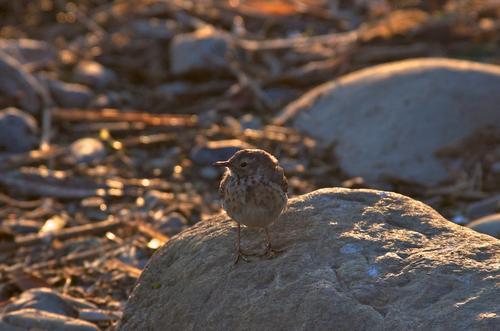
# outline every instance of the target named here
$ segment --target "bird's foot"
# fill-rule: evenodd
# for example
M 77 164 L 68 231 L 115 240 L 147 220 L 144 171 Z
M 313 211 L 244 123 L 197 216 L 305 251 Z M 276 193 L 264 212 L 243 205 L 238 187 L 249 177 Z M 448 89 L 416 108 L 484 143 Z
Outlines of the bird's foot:
M 266 247 L 266 251 L 262 254 L 260 254 L 260 256 L 273 257 L 280 254 L 281 253 L 285 251 L 274 248 L 269 244 L 267 244 Z
M 248 258 L 250 256 L 256 256 L 256 254 L 250 253 L 246 253 L 244 252 L 240 249 L 238 249 L 236 253 L 236 257 L 234 263 L 235 264 L 237 264 L 240 260 L 240 259 L 247 263 L 250 262 Z

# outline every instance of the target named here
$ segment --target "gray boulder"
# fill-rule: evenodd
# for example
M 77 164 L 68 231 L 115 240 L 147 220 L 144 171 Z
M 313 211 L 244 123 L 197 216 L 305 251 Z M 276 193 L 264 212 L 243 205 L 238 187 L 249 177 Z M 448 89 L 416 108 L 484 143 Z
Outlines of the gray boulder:
M 292 120 L 294 126 L 325 143 L 336 143 L 336 152 L 342 169 L 350 176 L 362 176 L 370 182 L 380 182 L 390 176 L 427 185 L 433 185 L 449 178 L 449 172 L 435 155 L 436 151 L 471 135 L 485 126 L 492 126 L 500 130 L 500 66 L 448 59 L 428 58 L 408 60 L 375 66 L 352 73 L 314 89 L 286 107 L 274 123 L 279 124 Z
M 329 189 L 319 190 L 290 200 L 286 213 L 270 229 L 276 247 L 284 251 L 273 258 L 254 258 L 248 263 L 233 264 L 236 232 L 236 226 L 225 214 L 203 221 L 174 237 L 154 255 L 142 274 L 127 304 L 118 330 L 228 330 L 489 330 L 500 329 L 500 288 L 496 287 L 500 257 L 500 242 L 496 239 L 453 224 L 425 204 L 395 193 L 370 190 Z M 248 252 L 263 252 L 265 236 L 257 230 L 243 228 L 241 245 Z

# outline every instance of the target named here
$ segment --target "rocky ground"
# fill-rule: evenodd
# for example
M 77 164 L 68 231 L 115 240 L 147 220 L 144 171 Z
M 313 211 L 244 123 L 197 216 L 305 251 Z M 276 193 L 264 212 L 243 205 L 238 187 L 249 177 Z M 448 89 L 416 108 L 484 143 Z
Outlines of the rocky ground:
M 139 275 L 152 254 L 172 236 L 220 211 L 217 194 L 219 173 L 210 163 L 228 157 L 240 148 L 257 146 L 278 156 L 289 179 L 291 197 L 323 187 L 374 188 L 395 191 L 427 203 L 454 223 L 470 226 L 498 238 L 500 230 L 500 148 L 498 97 L 500 53 L 500 8 L 495 0 L 485 1 L 269 1 L 120 1 L 88 0 L 73 2 L 45 0 L 0 2 L 0 310 L 0 327 L 106 329 L 115 324 Z M 392 76 L 377 64 L 421 57 L 445 57 L 468 61 L 429 60 L 440 64 L 413 71 L 403 62 Z

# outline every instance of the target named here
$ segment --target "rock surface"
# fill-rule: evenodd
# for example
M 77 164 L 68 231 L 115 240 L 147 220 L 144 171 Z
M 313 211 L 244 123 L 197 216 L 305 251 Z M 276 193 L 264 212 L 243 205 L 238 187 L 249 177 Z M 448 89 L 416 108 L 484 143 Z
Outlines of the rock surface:
M 398 194 L 372 190 L 320 189 L 319 190 L 290 200 L 288 210 L 270 229 L 276 247 L 285 251 L 272 259 L 255 258 L 249 263 L 234 264 L 235 224 L 222 215 L 199 223 L 173 238 L 155 254 L 141 276 L 127 304 L 119 330 L 160 330 L 166 326 L 173 330 L 387 330 L 431 329 L 452 330 L 491 330 L 500 328 L 500 289 L 495 285 L 498 281 L 500 262 L 500 241 L 453 224 L 424 204 Z M 256 252 L 264 250 L 263 232 L 244 228 L 242 234 L 242 244 L 245 251 Z
M 489 125 L 500 129 L 500 92 L 500 67 L 460 60 L 430 58 L 408 60 L 375 66 L 352 73 L 314 89 L 286 107 L 281 115 L 275 120 L 277 124 L 292 120 L 294 126 L 326 143 L 336 142 L 336 152 L 343 170 L 351 176 L 361 176 L 372 182 L 378 182 L 389 176 L 420 183 L 426 185 L 432 185 L 449 178 L 449 172 L 434 154 L 439 149 L 469 136 L 476 130 Z

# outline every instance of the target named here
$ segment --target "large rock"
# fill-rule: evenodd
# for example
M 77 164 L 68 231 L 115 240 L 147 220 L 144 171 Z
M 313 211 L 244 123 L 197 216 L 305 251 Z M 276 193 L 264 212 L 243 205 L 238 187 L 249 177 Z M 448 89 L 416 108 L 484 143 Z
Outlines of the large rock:
M 448 178 L 450 173 L 434 154 L 439 149 L 469 136 L 476 130 L 489 125 L 500 129 L 500 67 L 459 60 L 430 58 L 408 60 L 376 66 L 352 73 L 314 89 L 286 107 L 281 115 L 274 121 L 279 124 L 292 119 L 294 126 L 326 143 L 336 143 L 336 150 L 342 169 L 351 176 L 361 176 L 372 182 L 377 182 L 389 177 L 395 177 L 431 186 Z
M 398 194 L 371 190 L 338 189 L 319 190 L 290 200 L 286 214 L 270 228 L 276 247 L 285 251 L 272 259 L 255 258 L 249 263 L 234 264 L 235 224 L 222 215 L 211 220 L 201 222 L 172 239 L 155 254 L 141 276 L 127 304 L 119 330 L 201 330 L 439 330 L 491 330 L 500 328 L 500 290 L 497 286 L 500 264 L 500 241 L 456 225 L 446 220 L 427 205 Z M 255 252 L 264 250 L 263 232 L 243 228 L 243 249 Z

